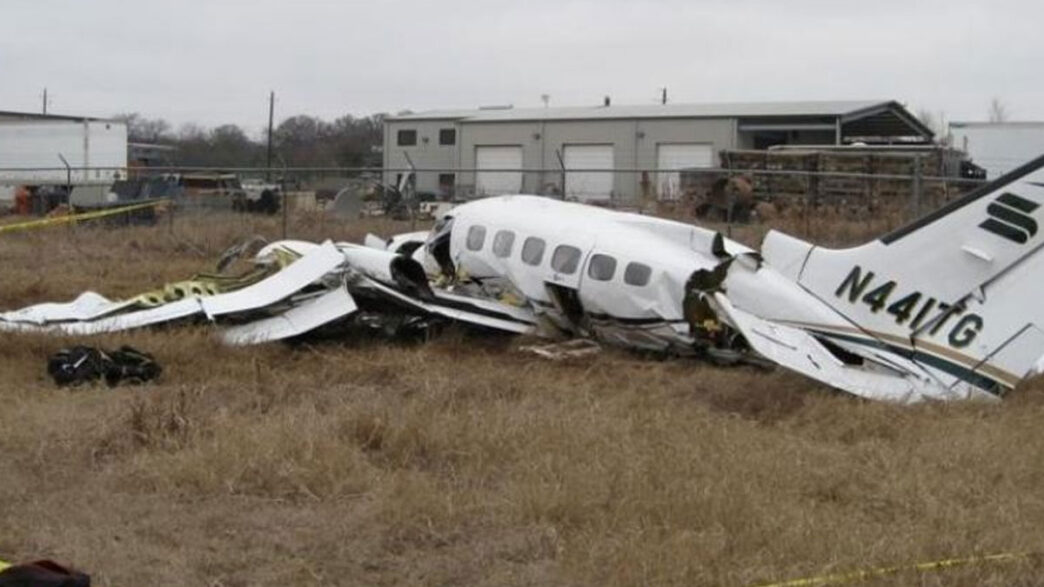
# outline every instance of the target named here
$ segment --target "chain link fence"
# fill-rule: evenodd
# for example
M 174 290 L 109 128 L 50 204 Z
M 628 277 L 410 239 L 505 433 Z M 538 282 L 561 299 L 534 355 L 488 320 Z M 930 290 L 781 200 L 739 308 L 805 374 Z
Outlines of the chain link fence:
M 931 174 L 936 169 L 915 158 L 875 165 L 867 162 L 823 170 L 805 159 L 790 168 L 766 158 L 731 161 L 729 167 L 672 169 L 628 169 L 294 168 L 153 168 L 118 170 L 124 177 L 115 183 L 52 183 L 30 187 L 10 180 L 23 170 L 0 169 L 0 204 L 8 213 L 23 215 L 61 214 L 164 199 L 161 217 L 170 230 L 216 216 L 240 224 L 263 218 L 271 237 L 323 236 L 321 232 L 365 219 L 381 219 L 394 229 L 424 228 L 434 216 L 462 201 L 511 193 L 530 193 L 701 224 L 753 245 L 772 227 L 824 245 L 854 244 L 888 232 L 975 189 L 983 180 Z

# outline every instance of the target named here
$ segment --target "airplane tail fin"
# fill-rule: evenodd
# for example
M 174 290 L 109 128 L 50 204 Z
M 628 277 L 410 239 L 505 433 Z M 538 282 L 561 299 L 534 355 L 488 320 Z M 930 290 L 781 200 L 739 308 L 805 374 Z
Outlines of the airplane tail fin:
M 852 327 L 822 334 L 854 344 L 883 345 L 931 369 L 952 386 L 962 382 L 1003 392 L 1025 377 L 1044 353 L 1044 304 L 1040 294 L 1044 278 L 1044 235 L 1038 230 L 1044 216 L 1044 155 L 912 223 L 871 242 L 849 249 L 825 249 L 773 231 L 766 237 L 762 252 L 769 264 L 790 277 L 846 318 Z

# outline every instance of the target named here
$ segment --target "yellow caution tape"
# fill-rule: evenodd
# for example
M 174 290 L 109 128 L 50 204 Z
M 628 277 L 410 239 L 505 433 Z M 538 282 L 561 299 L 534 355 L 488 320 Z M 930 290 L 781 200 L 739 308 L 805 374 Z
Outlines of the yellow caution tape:
M 758 587 L 811 587 L 832 584 L 855 583 L 907 571 L 927 572 L 982 563 L 1012 562 L 1029 558 L 1036 553 L 1004 553 L 943 560 L 875 568 L 844 573 L 833 574 L 759 585 Z
M 167 204 L 169 200 L 163 199 L 141 204 L 90 212 L 45 218 L 37 220 L 12 224 L 0 225 L 0 233 L 21 231 L 89 220 L 122 214 L 157 206 L 163 204 Z

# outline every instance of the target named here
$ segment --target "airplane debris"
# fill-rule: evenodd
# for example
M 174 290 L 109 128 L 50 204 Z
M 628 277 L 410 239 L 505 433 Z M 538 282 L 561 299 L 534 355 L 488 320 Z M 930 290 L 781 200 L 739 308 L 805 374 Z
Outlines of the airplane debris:
M 595 355 L 601 352 L 601 347 L 597 342 L 587 339 L 574 339 L 564 342 L 541 345 L 528 345 L 519 347 L 520 351 L 532 354 L 554 361 L 581 358 Z
M 108 351 L 86 346 L 75 346 L 58 352 L 48 360 L 47 371 L 58 386 L 75 386 L 102 380 L 111 387 L 124 382 L 140 384 L 157 378 L 163 370 L 150 354 L 139 351 L 129 346 L 124 346 L 114 351 Z
M 41 304 L 0 314 L 0 330 L 86 334 L 115 331 L 184 318 L 221 323 L 223 340 L 235 345 L 293 338 L 339 322 L 386 333 L 421 333 L 449 321 L 507 333 L 573 337 L 665 355 L 691 356 L 722 364 L 775 364 L 864 398 L 906 402 L 927 399 L 997 399 L 1029 374 L 1044 353 L 1044 309 L 1036 302 L 1035 277 L 1044 271 L 1044 235 L 1036 234 L 1044 200 L 1044 161 L 1042 157 L 914 223 L 859 247 L 833 251 L 771 230 L 758 252 L 712 231 L 684 223 L 528 195 L 500 196 L 461 204 L 437 220 L 432 230 L 382 238 L 369 235 L 363 244 L 287 240 L 266 244 L 254 257 L 254 270 L 240 276 L 204 275 L 126 300 L 114 301 L 89 292 L 66 304 Z M 542 356 L 572 356 L 589 351 L 583 342 L 575 347 L 533 349 Z

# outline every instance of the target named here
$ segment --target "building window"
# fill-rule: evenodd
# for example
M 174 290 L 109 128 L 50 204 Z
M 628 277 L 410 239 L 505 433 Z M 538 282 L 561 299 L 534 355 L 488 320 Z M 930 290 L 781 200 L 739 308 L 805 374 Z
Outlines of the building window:
M 579 265 L 581 254 L 580 249 L 567 245 L 559 245 L 555 250 L 552 257 L 551 264 L 552 268 L 557 272 L 568 275 L 575 273 Z
M 466 241 L 466 248 L 472 251 L 478 251 L 482 249 L 487 230 L 483 226 L 473 225 L 469 230 Z
M 626 266 L 624 274 L 624 283 L 634 286 L 644 286 L 648 284 L 651 276 L 651 267 L 640 263 L 632 262 Z
M 496 233 L 494 239 L 492 248 L 494 255 L 500 258 L 506 258 L 510 256 L 512 251 L 515 234 L 514 232 L 506 230 L 501 230 Z
M 441 129 L 439 132 L 439 145 L 455 145 L 456 141 L 456 129 Z
M 524 242 L 521 254 L 522 261 L 533 266 L 539 265 L 542 260 L 546 244 L 544 240 L 536 237 L 528 237 Z
M 599 281 L 608 281 L 612 279 L 615 273 L 617 263 L 616 259 L 610 256 L 601 254 L 596 254 L 591 257 L 588 268 L 588 274 L 590 278 Z
M 417 130 L 399 130 L 397 133 L 397 146 L 415 146 L 417 143 Z

